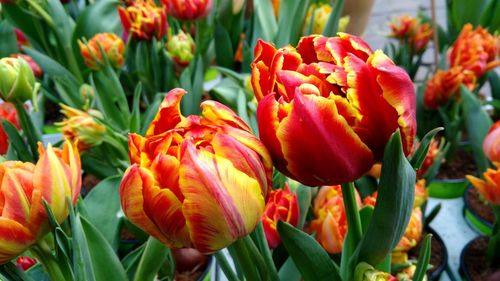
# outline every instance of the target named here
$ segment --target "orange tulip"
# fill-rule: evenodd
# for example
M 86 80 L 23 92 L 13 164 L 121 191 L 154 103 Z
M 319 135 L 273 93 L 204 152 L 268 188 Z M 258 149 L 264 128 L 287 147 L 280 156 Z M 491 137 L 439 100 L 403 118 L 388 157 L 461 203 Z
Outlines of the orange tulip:
M 69 212 L 66 198 L 70 198 L 74 204 L 78 197 L 81 186 L 81 170 L 79 154 L 76 148 L 67 141 L 64 145 L 62 150 L 48 146 L 46 150 L 39 144 L 40 157 L 36 165 L 28 162 L 10 161 L 0 163 L 0 263 L 6 262 L 22 253 L 49 231 L 49 224 L 48 217 L 43 204 L 44 199 L 52 211 L 57 222 L 62 223 L 66 218 Z
M 426 187 L 426 183 L 425 179 L 419 179 L 421 180 L 417 180 L 415 187 L 415 191 L 414 208 L 419 207 L 428 200 L 429 195 Z
M 426 47 L 432 36 L 432 29 L 429 23 L 422 23 L 419 18 L 403 15 L 404 16 L 397 17 L 392 20 L 390 24 L 391 32 L 388 36 L 398 39 L 402 41 L 407 41 L 413 52 L 420 53 L 424 51 Z
M 122 39 L 113 33 L 98 33 L 91 38 L 88 42 L 88 44 L 84 44 L 83 42 L 79 41 L 80 52 L 84 59 L 84 62 L 86 66 L 93 70 L 99 70 L 104 62 L 103 55 L 100 50 L 99 45 L 104 53 L 104 54 L 110 63 L 114 68 L 118 69 L 122 67 L 124 63 L 124 59 L 125 45 Z
M 459 99 L 459 88 L 461 84 L 463 84 L 472 91 L 476 85 L 476 77 L 472 71 L 466 70 L 459 66 L 455 66 L 445 71 L 439 69 L 432 78 L 427 82 L 427 86 L 424 95 L 424 105 L 430 109 L 436 109 L 440 106 L 446 104 L 451 99 Z
M 500 163 L 500 121 L 497 121 L 492 125 L 487 134 L 483 142 L 483 150 L 488 159 L 493 162 L 497 165 Z
M 121 204 L 125 214 L 131 222 L 168 246 L 173 248 L 192 247 L 203 253 L 211 253 L 223 248 L 253 231 L 263 214 L 267 192 L 271 188 L 272 174 L 272 162 L 265 147 L 251 132 L 248 126 L 232 111 L 222 104 L 212 101 L 206 101 L 201 104 L 203 117 L 193 115 L 185 117 L 180 114 L 180 103 L 185 91 L 181 89 L 174 89 L 167 94 L 144 137 L 136 134 L 129 135 L 129 154 L 132 166 L 127 169 L 120 186 Z
M 205 17 L 209 13 L 212 8 L 212 0 L 162 0 L 167 9 L 168 15 L 172 16 L 180 20 L 194 20 L 199 19 Z
M 458 37 L 452 46 L 449 53 L 450 67 L 459 66 L 465 70 L 472 71 L 478 79 L 484 75 L 488 70 L 492 69 L 500 64 L 500 60 L 497 59 L 500 51 L 500 45 L 498 36 L 491 35 L 488 31 L 479 26 L 475 30 L 471 24 L 465 24 Z
M 17 114 L 17 112 L 13 104 L 5 102 L 0 104 L 0 122 L 3 120 L 6 120 L 13 124 L 17 129 L 20 129 L 20 126 Z M 6 154 L 8 150 L 8 139 L 7 135 L 4 131 L 3 128 L 0 123 L 0 155 L 2 154 Z
M 492 204 L 496 205 L 500 205 L 500 166 L 495 170 L 489 169 L 483 174 L 484 180 L 475 177 L 468 174 L 466 177 L 474 187 L 486 200 Z
M 278 232 L 277 231 L 277 224 L 279 220 L 286 222 L 294 226 L 298 225 L 300 212 L 296 193 L 291 193 L 288 184 L 285 184 L 285 188 L 271 191 L 268 198 L 262 218 L 263 228 L 270 248 L 275 248 L 280 244 L 281 240 Z
M 158 7 L 153 0 L 137 0 L 127 7 L 118 7 L 118 10 L 121 22 L 125 31 L 132 33 L 133 38 L 137 40 L 144 40 L 148 41 L 155 37 L 158 41 L 166 34 L 167 28 L 166 10 L 162 7 Z
M 393 251 L 402 252 L 406 252 L 415 247 L 420 240 L 422 236 L 423 226 L 423 220 L 421 208 L 419 207 L 413 209 L 410 219 L 405 232 L 402 238 L 398 244 Z
M 315 232 L 317 240 L 327 252 L 332 254 L 339 253 L 342 251 L 344 241 L 347 230 L 347 220 L 342 195 L 342 191 L 339 185 L 333 186 L 325 186 L 320 189 L 313 203 L 313 208 L 314 218 L 306 229 L 310 233 Z M 357 195 L 358 206 L 361 206 L 359 195 Z
M 361 38 L 341 32 L 338 37 L 324 37 L 317 34 L 301 38 L 296 49 L 290 46 L 278 49 L 266 42 L 259 41 L 255 49 L 255 59 L 252 64 L 252 83 L 258 103 L 257 115 L 260 137 L 270 152 L 276 167 L 284 174 L 302 183 L 310 186 L 340 184 L 355 180 L 367 172 L 375 162 L 381 160 L 386 143 L 397 128 L 401 131 L 404 151 L 407 155 L 411 152 L 416 129 L 414 87 L 406 72 L 396 65 L 381 51 L 372 52 L 370 48 Z

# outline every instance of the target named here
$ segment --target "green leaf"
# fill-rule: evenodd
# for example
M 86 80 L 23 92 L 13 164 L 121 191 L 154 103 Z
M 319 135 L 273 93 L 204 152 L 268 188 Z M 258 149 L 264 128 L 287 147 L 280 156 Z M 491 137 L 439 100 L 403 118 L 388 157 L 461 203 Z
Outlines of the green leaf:
M 494 99 L 496 100 L 500 100 L 500 78 L 496 71 L 491 71 L 487 73 L 488 77 L 488 80 L 491 88 L 491 92 Z
M 314 238 L 305 233 L 282 221 L 278 221 L 277 228 L 283 243 L 283 244 L 290 255 L 305 281 L 332 281 L 340 280 L 339 271 L 338 267 Z
M 118 14 L 117 9 L 121 2 L 114 0 L 100 0 L 94 2 L 94 4 L 87 6 L 80 14 L 77 19 L 73 37 L 74 42 L 83 37 L 84 37 L 89 39 L 97 33 L 108 32 L 112 32 L 116 34 L 122 34 L 122 28 Z
M 216 24 L 214 37 L 215 51 L 216 56 L 217 64 L 222 67 L 233 68 L 234 66 L 234 51 L 232 45 L 230 36 L 228 32 L 220 22 Z
M 4 130 L 8 137 L 11 148 L 12 147 L 19 158 L 20 161 L 27 162 L 34 162 L 34 158 L 28 149 L 23 139 L 19 133 L 16 127 L 9 122 L 9 121 L 4 119 L 1 124 Z
M 427 154 L 427 152 L 431 143 L 431 142 L 436 134 L 445 129 L 442 127 L 438 127 L 428 132 L 420 142 L 418 149 L 414 152 L 410 159 L 410 162 L 414 169 L 418 170 L 421 166 Z
M 312 194 L 312 188 L 301 184 L 300 183 L 295 191 L 296 192 L 299 205 L 300 215 L 299 219 L 298 228 L 301 229 L 304 227 L 308 212 L 309 212 L 309 207 L 311 206 Z
M 490 0 L 488 5 L 481 16 L 480 21 L 480 25 L 484 27 L 489 29 L 490 33 L 494 34 L 499 32 L 500 26 L 500 1 L 498 0 Z
M 344 0 L 336 0 L 333 8 L 322 34 L 325 36 L 330 37 L 335 36 L 338 30 L 339 24 L 339 22 L 344 5 Z
M 363 262 L 376 265 L 382 261 L 398 243 L 403 235 L 410 218 L 413 206 L 415 182 L 416 178 L 415 172 L 403 153 L 400 134 L 398 130 L 392 136 L 386 146 L 383 158 L 382 167 L 382 171 L 379 185 L 377 203 L 373 212 L 373 216 L 367 229 L 355 252 L 348 265 L 353 269 L 358 263 Z
M 145 248 L 146 243 L 145 243 L 128 253 L 121 261 L 124 268 L 125 268 L 128 279 L 126 280 L 133 280 L 136 271 L 140 261 Z
M 310 1 L 308 0 L 297 1 L 293 0 L 282 0 L 280 4 L 279 19 L 278 28 L 276 34 L 275 40 L 276 46 L 281 47 L 290 44 L 294 45 L 297 43 L 302 31 L 303 20 L 305 17 Z
M 272 40 L 277 32 L 278 28 L 271 3 L 271 1 L 253 1 L 255 14 L 255 24 L 254 28 L 260 36 L 257 36 L 268 42 L 272 41 Z M 255 43 L 257 38 L 254 38 Z
M 279 280 L 294 281 L 300 281 L 302 277 L 293 260 L 291 257 L 288 257 L 284 264 L 281 267 L 278 273 L 279 279 Z
M 140 129 L 140 100 L 142 92 L 142 84 L 139 82 L 136 86 L 134 93 L 133 100 L 132 109 L 129 128 L 130 126 L 130 133 L 138 133 Z
M 424 280 L 430 259 L 431 255 L 431 246 L 432 234 L 427 234 L 422 243 L 422 244 L 416 268 L 413 279 L 413 281 L 420 281 Z
M 0 40 L 0 58 L 9 56 L 12 54 L 18 53 L 19 51 L 17 47 L 17 40 L 16 35 L 12 26 L 7 20 L 4 20 L 0 21 L 0 38 L 2 38 L 2 40 Z
M 29 276 L 34 280 L 41 281 L 51 281 L 49 276 L 48 276 L 41 263 L 37 263 L 28 269 L 25 273 Z
M 168 248 L 159 241 L 152 237 L 150 237 L 147 242 L 135 273 L 134 281 L 151 281 L 155 280 L 155 276 L 168 258 L 170 254 L 170 249 Z
M 119 215 L 121 211 L 119 188 L 121 180 L 121 175 L 108 177 L 95 186 L 86 196 L 83 202 L 88 215 L 85 217 L 94 225 L 99 226 L 98 230 L 112 247 L 116 251 L 118 247 L 120 227 L 120 217 Z
M 127 280 L 125 271 L 114 251 L 103 235 L 86 219 L 77 214 L 73 222 L 73 247 L 77 249 L 78 254 L 74 262 L 78 262 L 84 269 L 83 276 L 77 274 L 76 278 L 80 280 L 96 280 Z
M 462 26 L 466 24 L 466 23 L 470 23 L 475 26 L 479 24 L 481 16 L 483 12 L 487 6 L 489 0 L 478 0 L 474 1 L 466 0 L 453 0 L 451 4 L 451 12 L 454 25 L 457 30 L 461 30 Z
M 492 124 L 492 120 L 484 110 L 480 102 L 463 84 L 461 87 L 461 95 L 463 100 L 462 105 L 464 119 L 466 128 L 468 132 L 470 142 L 476 163 L 480 174 L 486 171 L 489 166 L 488 160 L 484 154 L 482 147 L 484 139 L 488 131 Z
M 0 265 L 0 276 L 3 277 L 2 280 L 15 281 L 34 281 L 31 277 L 31 276 L 25 273 L 12 262 L 9 262 L 4 264 Z

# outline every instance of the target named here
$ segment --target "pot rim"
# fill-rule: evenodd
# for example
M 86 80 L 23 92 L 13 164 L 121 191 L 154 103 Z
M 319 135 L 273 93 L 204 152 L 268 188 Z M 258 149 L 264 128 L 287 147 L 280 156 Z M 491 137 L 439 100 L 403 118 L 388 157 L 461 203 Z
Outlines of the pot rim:
M 424 230 L 433 235 L 433 240 L 434 238 L 442 245 L 443 251 L 442 250 L 443 259 L 442 263 L 438 266 L 436 266 L 436 269 L 429 277 L 430 280 L 438 280 L 444 271 L 445 271 L 448 264 L 449 257 L 447 248 L 445 243 L 441 236 L 435 231 L 435 229 L 430 226 L 426 226 Z
M 479 239 L 483 237 L 489 237 L 485 235 L 480 235 L 470 240 L 463 248 L 460 254 L 459 267 L 459 272 L 461 276 L 461 277 L 465 278 L 466 281 L 472 280 L 472 279 L 468 271 L 464 270 L 466 269 L 464 261 L 465 254 L 467 250 L 472 244 L 474 242 Z
M 474 230 L 482 235 L 487 235 L 487 233 L 484 233 L 480 231 L 477 227 L 472 224 L 472 222 L 467 219 L 466 212 L 467 211 L 471 214 L 472 214 L 474 218 L 487 227 L 491 229 L 493 228 L 493 224 L 489 222 L 482 217 L 476 212 L 471 207 L 467 199 L 469 196 L 467 191 L 474 188 L 470 185 L 469 185 L 462 196 L 464 204 L 463 213 L 464 217 L 466 221 Z

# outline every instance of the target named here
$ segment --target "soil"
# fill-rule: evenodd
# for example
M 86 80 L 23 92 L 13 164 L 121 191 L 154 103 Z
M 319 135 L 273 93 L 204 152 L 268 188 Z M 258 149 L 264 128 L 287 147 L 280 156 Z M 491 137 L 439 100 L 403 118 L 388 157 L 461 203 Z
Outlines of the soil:
M 445 269 L 442 265 L 446 262 L 445 245 L 434 236 L 433 235 L 431 242 L 431 252 L 430 263 L 433 267 L 427 271 L 428 278 L 436 278 L 439 273 L 435 271 L 439 270 L 441 271 Z M 409 258 L 417 260 L 420 252 L 421 243 L 420 243 L 409 252 Z M 423 237 L 429 233 L 428 231 L 424 230 L 422 236 Z M 419 241 L 422 242 L 423 240 Z
M 471 210 L 473 212 L 483 219 L 491 224 L 493 224 L 495 219 L 493 211 L 491 207 L 481 198 L 479 193 L 476 189 L 472 188 L 469 188 L 466 192 L 467 192 L 467 194 L 465 198 L 466 202 L 466 206 L 468 206 Z
M 468 273 L 470 279 L 466 280 L 477 281 L 491 281 L 500 280 L 495 278 L 493 269 L 489 267 L 488 263 L 486 259 L 486 253 L 489 237 L 483 236 L 476 239 L 465 248 L 462 254 L 463 270 Z
M 477 168 L 472 154 L 468 152 L 462 150 L 458 150 L 454 158 L 450 161 L 444 162 L 441 166 L 437 175 L 436 178 L 441 179 L 456 179 L 465 178 L 465 175 L 473 175 L 477 174 Z

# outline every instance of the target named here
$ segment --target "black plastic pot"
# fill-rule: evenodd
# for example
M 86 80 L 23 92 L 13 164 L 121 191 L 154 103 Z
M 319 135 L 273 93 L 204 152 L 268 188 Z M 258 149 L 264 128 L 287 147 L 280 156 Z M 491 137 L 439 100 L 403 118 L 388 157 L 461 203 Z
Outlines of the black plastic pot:
M 468 190 L 474 187 L 470 186 L 464 193 L 463 197 L 464 205 L 463 214 L 466 221 L 472 229 L 482 235 L 490 235 L 492 231 L 493 225 L 480 216 L 470 205 L 468 201 L 469 194 Z
M 442 274 L 445 270 L 448 263 L 448 252 L 445 244 L 443 240 L 439 234 L 433 229 L 430 227 L 426 227 L 426 232 L 431 234 L 433 235 L 432 239 L 435 239 L 442 246 L 443 252 L 442 251 L 443 261 L 438 265 L 433 265 L 437 268 L 429 275 L 428 276 L 429 280 L 439 280 Z

